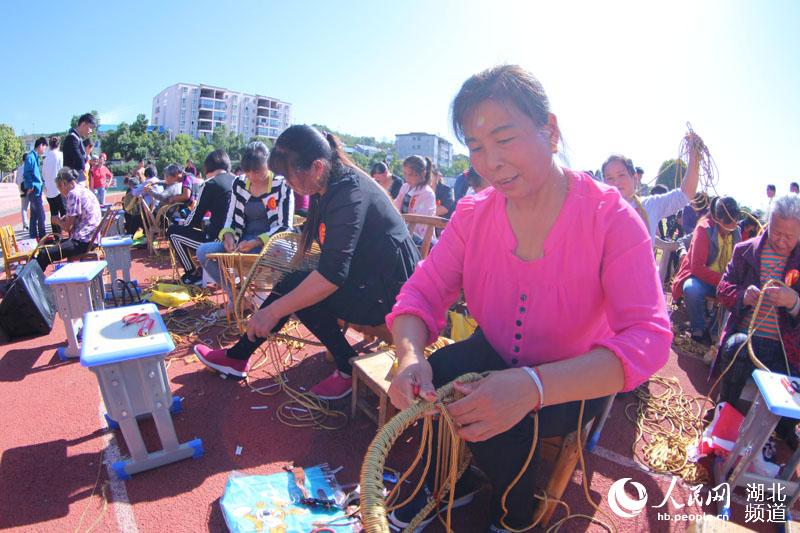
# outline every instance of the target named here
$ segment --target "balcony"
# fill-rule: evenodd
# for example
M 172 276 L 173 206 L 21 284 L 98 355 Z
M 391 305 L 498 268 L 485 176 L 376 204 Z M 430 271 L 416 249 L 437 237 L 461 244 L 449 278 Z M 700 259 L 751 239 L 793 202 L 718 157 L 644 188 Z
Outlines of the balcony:
M 212 122 L 208 120 L 201 120 L 199 121 L 198 122 L 198 131 L 206 131 L 210 132 L 214 130 L 213 129 Z
M 203 97 L 204 98 L 200 98 L 199 104 L 199 108 L 202 109 L 206 109 L 213 110 L 215 106 L 215 102 L 212 99 Z
M 202 120 L 211 120 L 212 118 L 212 111 L 203 109 L 200 109 L 198 113 L 198 118 Z
M 201 98 L 212 98 L 212 100 L 215 96 L 215 91 L 212 89 L 203 88 L 200 90 L 200 94 Z

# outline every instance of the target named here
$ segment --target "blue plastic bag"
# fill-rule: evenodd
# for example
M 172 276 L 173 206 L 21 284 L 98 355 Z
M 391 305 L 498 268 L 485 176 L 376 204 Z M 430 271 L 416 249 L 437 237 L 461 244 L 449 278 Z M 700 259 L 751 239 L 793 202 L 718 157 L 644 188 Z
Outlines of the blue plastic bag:
M 303 506 L 298 502 L 302 497 L 291 473 L 285 472 L 269 475 L 243 475 L 234 471 L 229 476 L 221 502 L 221 506 L 224 518 L 229 529 L 233 533 L 263 532 L 307 533 L 334 521 L 338 524 L 347 524 L 347 518 L 343 510 L 337 508 L 328 510 Z M 338 504 L 344 500 L 344 496 L 334 476 L 324 464 L 310 468 L 304 469 L 306 481 L 305 485 L 312 497 L 328 500 L 335 500 Z M 357 526 L 337 526 L 335 531 L 345 533 L 359 530 Z

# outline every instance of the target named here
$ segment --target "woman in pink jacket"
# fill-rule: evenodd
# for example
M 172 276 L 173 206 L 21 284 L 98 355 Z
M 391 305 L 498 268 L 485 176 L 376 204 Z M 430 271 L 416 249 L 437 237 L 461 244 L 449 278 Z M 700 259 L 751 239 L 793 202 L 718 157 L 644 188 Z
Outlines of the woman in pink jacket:
M 490 530 L 528 528 L 535 510 L 534 487 L 538 473 L 538 453 L 506 499 L 507 513 L 503 513 L 500 498 L 524 464 L 531 447 L 533 431 L 531 412 L 539 411 L 539 438 L 568 434 L 577 428 L 581 400 L 586 400 L 583 423 L 600 413 L 606 396 L 638 387 L 667 362 L 672 335 L 647 230 L 634 210 L 615 189 L 594 181 L 590 176 L 558 166 L 554 158 L 561 135 L 540 82 L 522 67 L 505 65 L 487 70 L 467 79 L 452 104 L 453 123 L 457 136 L 467 145 L 473 167 L 493 188 L 462 200 L 435 248 L 403 287 L 387 322 L 393 333 L 400 365 L 388 392 L 393 404 L 401 409 L 410 405 L 417 391 L 425 399 L 434 399 L 434 389 L 468 372 L 493 372 L 478 382 L 456 386 L 466 397 L 447 406 L 479 465 L 493 484 Z M 462 291 L 479 328 L 471 338 L 441 349 L 426 361 L 422 350 L 445 326 L 445 313 Z M 415 499 L 392 514 L 391 521 L 402 527 L 423 507 L 430 492 L 421 490 Z M 474 491 L 468 479 L 463 479 L 454 494 L 458 505 L 469 501 Z

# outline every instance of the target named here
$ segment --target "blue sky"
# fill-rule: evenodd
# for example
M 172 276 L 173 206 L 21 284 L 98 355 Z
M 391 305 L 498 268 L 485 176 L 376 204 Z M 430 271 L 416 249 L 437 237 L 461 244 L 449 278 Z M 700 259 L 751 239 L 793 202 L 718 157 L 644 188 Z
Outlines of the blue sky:
M 97 108 L 104 123 L 133 120 L 138 112 L 150 115 L 152 95 L 178 81 L 205 83 L 248 92 L 259 92 L 293 103 L 293 121 L 321 123 L 342 131 L 391 139 L 395 133 L 424 130 L 454 139 L 449 124 L 449 104 L 463 81 L 473 73 L 499 62 L 520 63 L 536 74 L 545 86 L 565 137 L 572 168 L 596 169 L 610 152 L 623 152 L 646 170 L 645 178 L 654 176 L 661 161 L 676 156 L 687 120 L 707 143 L 719 167 L 719 190 L 754 206 L 761 201 L 766 183 L 775 183 L 780 193 L 799 178 L 800 98 L 800 1 L 626 2 L 384 1 L 80 2 L 45 2 L 39 10 L 27 2 L 3 2 L 4 42 L 0 57 L 6 76 L 0 87 L 0 121 L 12 125 L 18 133 L 64 129 L 72 115 Z

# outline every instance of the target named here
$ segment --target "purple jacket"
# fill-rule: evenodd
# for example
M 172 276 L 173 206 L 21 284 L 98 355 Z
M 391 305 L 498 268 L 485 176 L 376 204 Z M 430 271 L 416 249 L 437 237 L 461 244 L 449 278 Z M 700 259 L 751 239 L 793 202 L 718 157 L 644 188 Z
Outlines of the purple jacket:
M 748 286 L 753 285 L 760 288 L 760 257 L 767 240 L 767 232 L 736 245 L 731 259 L 717 288 L 717 297 L 730 312 L 730 316 L 726 322 L 719 347 L 724 345 L 730 335 L 738 331 L 742 321 L 746 319 L 748 310 L 743 304 L 744 293 Z M 779 325 L 783 342 L 790 365 L 796 369 L 800 369 L 800 315 L 792 317 L 785 308 L 779 308 Z M 789 271 L 800 268 L 800 244 L 797 244 L 788 257 L 786 267 L 782 275 L 784 279 Z M 800 280 L 791 287 L 800 293 Z

